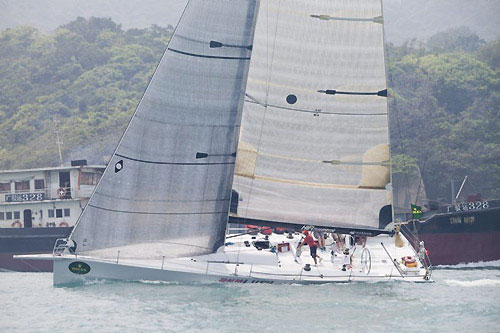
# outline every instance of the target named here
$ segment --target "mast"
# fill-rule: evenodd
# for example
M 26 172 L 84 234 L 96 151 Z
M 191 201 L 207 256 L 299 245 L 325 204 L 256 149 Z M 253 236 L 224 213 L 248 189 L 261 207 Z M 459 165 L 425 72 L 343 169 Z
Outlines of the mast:
M 56 119 L 56 117 L 55 116 L 53 120 L 54 128 L 54 132 L 56 135 L 56 144 L 58 148 L 58 149 L 60 164 L 61 168 L 63 165 L 63 160 L 62 156 L 61 145 L 63 144 L 59 136 L 59 131 L 57 128 L 57 127 L 60 122 L 60 121 Z

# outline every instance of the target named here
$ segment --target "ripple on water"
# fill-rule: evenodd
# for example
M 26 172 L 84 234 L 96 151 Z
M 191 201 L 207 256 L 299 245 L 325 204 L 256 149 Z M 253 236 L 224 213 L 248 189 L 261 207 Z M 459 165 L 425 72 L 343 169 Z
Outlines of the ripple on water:
M 462 331 L 466 330 L 487 331 L 497 330 L 497 322 L 500 317 L 500 272 L 496 269 L 467 270 L 441 269 L 433 273 L 435 283 L 425 284 L 399 283 L 373 283 L 329 284 L 317 286 L 283 285 L 196 284 L 188 285 L 150 281 L 140 281 L 133 283 L 101 283 L 69 288 L 52 288 L 52 274 L 28 273 L 0 273 L 0 331 L 19 332 L 34 331 L 39 332 L 78 331 L 82 330 L 114 332 L 159 331 L 255 332 L 260 331 L 324 331 L 339 330 L 389 332 L 410 331 Z
M 446 280 L 443 281 L 447 284 L 463 287 L 478 287 L 491 286 L 495 286 L 500 285 L 500 279 L 479 279 L 477 280 Z

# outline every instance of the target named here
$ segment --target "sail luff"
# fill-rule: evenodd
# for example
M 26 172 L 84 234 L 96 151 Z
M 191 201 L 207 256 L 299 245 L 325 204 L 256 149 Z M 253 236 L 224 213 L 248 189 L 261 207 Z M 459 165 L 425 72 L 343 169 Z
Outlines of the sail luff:
M 155 68 L 146 88 L 143 93 L 133 113 L 128 122 L 126 127 L 121 136 L 113 151 L 109 160 L 111 161 L 116 154 L 116 152 L 129 128 L 143 100 L 143 99 L 147 92 L 151 82 L 155 75 L 165 56 L 165 54 L 169 46 L 171 39 L 170 39 L 167 44 L 158 63 Z M 71 239 L 75 231 L 83 216 L 85 216 L 85 211 L 87 208 L 87 204 L 78 218 L 76 223 L 69 236 L 69 239 Z M 103 173 L 96 186 L 92 191 L 89 201 L 91 201 L 102 179 L 106 173 L 109 169 L 109 162 Z M 188 0 L 180 17 L 179 18 L 178 22 L 181 21 L 184 14 L 188 5 L 191 0 Z M 176 24 L 173 32 L 171 38 L 175 35 L 177 28 L 178 24 Z
M 386 37 L 385 30 L 385 22 L 383 19 L 384 15 L 384 11 L 383 0 L 380 0 L 380 8 L 382 16 L 382 22 L 381 20 L 382 29 L 383 41 L 384 51 L 384 67 L 386 82 L 386 86 L 389 87 L 388 72 L 387 64 L 389 60 L 388 57 Z M 390 182 L 391 186 L 390 191 L 391 198 L 390 202 L 391 208 L 391 221 L 395 221 L 394 191 L 393 173 L 392 172 L 393 167 L 392 162 L 389 164 L 390 176 Z M 390 130 L 389 106 L 389 104 L 387 107 L 388 116 L 387 118 L 388 134 L 388 139 L 391 143 Z M 392 155 L 392 145 L 389 145 L 389 151 L 391 157 Z M 388 96 L 389 98 L 392 96 Z

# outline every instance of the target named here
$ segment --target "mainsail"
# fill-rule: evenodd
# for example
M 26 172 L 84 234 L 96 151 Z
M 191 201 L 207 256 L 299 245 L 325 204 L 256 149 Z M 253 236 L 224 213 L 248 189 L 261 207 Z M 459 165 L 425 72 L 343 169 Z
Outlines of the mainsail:
M 76 252 L 101 257 L 116 257 L 119 250 L 120 257 L 137 258 L 149 258 L 174 257 L 210 253 L 223 243 L 228 214 L 240 121 L 258 6 L 258 0 L 190 0 L 172 38 L 132 119 L 113 155 L 103 176 L 71 236 L 76 245 Z
M 383 208 L 391 203 L 392 197 L 390 182 L 390 158 L 384 49 L 383 16 L 380 0 L 299 0 L 295 1 L 261 0 L 246 94 L 233 188 L 239 195 L 237 215 L 241 218 L 329 226 L 345 226 L 375 228 L 379 227 L 379 214 Z

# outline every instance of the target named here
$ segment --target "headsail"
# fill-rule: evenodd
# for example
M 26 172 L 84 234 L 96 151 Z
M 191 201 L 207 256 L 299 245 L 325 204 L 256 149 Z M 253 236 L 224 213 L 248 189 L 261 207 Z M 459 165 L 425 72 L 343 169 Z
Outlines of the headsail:
M 222 244 L 227 220 L 238 135 L 258 4 L 258 0 L 190 0 L 171 40 L 141 101 L 102 178 L 71 236 L 77 245 L 77 252 L 102 257 L 116 257 L 118 249 L 121 257 L 148 258 L 175 257 L 209 253 Z
M 389 134 L 388 127 L 386 79 L 384 56 L 383 18 L 380 0 L 317 0 L 278 1 L 262 0 L 260 7 L 247 88 L 233 188 L 239 195 L 238 216 L 243 218 L 296 223 L 378 228 L 380 210 L 391 203 Z

